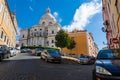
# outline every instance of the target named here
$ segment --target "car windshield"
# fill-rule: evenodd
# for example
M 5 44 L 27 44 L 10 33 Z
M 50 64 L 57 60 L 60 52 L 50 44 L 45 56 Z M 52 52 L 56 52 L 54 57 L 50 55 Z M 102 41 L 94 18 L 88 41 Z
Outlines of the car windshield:
M 2 46 L 0 46 L 0 49 L 2 49 Z
M 58 51 L 54 50 L 47 50 L 49 54 L 54 55 L 60 55 Z
M 79 57 L 81 58 L 87 58 L 87 56 L 83 55 L 81 56 Z
M 115 49 L 111 50 L 101 50 L 98 54 L 97 59 L 120 59 L 120 49 Z

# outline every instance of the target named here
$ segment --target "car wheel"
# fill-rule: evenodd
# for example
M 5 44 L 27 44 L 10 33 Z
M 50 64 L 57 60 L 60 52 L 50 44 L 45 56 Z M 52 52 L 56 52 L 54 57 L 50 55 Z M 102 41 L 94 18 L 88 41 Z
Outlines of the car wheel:
M 41 59 L 44 59 L 42 58 L 44 57 L 40 56 Z
M 48 62 L 48 60 L 49 59 L 45 58 L 45 61 Z
M 43 56 L 42 57 L 41 55 L 41 59 L 44 60 L 47 58 Z
M 0 63 L 2 60 L 2 55 L 0 55 Z
M 10 56 L 11 57 L 12 57 L 11 53 Z
M 58 64 L 61 64 L 61 61 L 59 61 Z
M 9 58 L 9 55 L 7 55 L 7 58 Z

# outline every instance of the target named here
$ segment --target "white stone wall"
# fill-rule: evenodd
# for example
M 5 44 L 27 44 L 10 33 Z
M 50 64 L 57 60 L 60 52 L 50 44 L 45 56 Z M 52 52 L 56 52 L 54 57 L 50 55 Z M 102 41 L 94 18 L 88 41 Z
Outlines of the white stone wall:
M 27 39 L 28 33 L 28 29 L 24 29 L 26 30 L 21 30 L 20 34 L 21 32 L 20 36 L 20 39 Z M 23 36 L 24 36 L 24 37 L 23 38 Z
M 20 41 L 20 46 L 29 46 L 27 44 L 27 40 L 24 40 Z
M 26 46 L 27 46 L 27 41 L 28 33 L 28 29 L 23 29 L 25 30 L 21 30 L 20 33 L 20 46 L 23 46 L 21 45 Z
M 53 36 L 54 37 L 49 37 L 48 36 L 47 41 L 49 41 L 49 47 L 55 47 L 55 37 Z M 52 42 L 53 39 L 53 44 Z
M 35 25 L 30 28 L 30 30 L 29 35 L 30 35 L 28 39 L 29 39 L 28 42 L 28 44 L 26 45 L 32 46 L 36 45 L 34 46 L 41 46 L 39 45 L 49 47 L 55 47 L 55 41 L 55 37 L 57 33 L 60 29 L 60 25 L 57 23 L 55 19 L 50 12 L 50 9 L 47 9 L 46 13 L 43 15 L 38 25 Z M 25 34 L 25 37 L 28 36 L 28 31 L 26 31 L 24 30 L 21 34 L 21 39 L 22 41 L 20 42 L 25 42 L 23 38 L 22 37 L 23 34 Z M 52 39 L 54 42 L 54 43 L 52 43 Z M 52 33 L 53 30 L 54 33 Z M 47 43 L 48 42 L 50 43 Z

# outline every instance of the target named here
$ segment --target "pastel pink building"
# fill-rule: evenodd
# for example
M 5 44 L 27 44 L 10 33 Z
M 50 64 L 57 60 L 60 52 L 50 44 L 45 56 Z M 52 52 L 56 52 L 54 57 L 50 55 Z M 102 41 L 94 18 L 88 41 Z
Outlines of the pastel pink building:
M 102 0 L 102 8 L 103 16 L 104 24 L 103 22 L 104 27 L 102 28 L 103 32 L 106 32 L 107 43 L 108 47 L 109 48 L 113 49 L 114 48 L 114 44 L 112 42 L 113 35 L 112 34 L 112 26 L 110 24 L 110 17 L 109 12 L 110 14 L 110 8 L 109 3 L 108 5 L 109 0 Z

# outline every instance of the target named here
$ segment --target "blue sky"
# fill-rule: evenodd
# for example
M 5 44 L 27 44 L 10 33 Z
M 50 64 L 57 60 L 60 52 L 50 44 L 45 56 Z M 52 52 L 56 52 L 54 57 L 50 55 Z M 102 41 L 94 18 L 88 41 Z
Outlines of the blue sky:
M 92 33 L 93 35 L 94 40 L 97 44 L 99 48 L 100 49 L 106 45 L 103 45 L 103 41 L 106 42 L 105 32 L 104 34 L 101 30 L 102 25 L 103 27 L 102 10 L 102 6 L 101 1 L 103 0 L 8 0 L 8 3 L 12 12 L 16 12 L 18 23 L 19 30 L 25 28 L 29 28 L 34 25 L 38 24 L 40 19 L 45 12 L 48 7 L 51 9 L 51 12 L 57 20 L 57 22 L 61 24 L 61 25 L 64 29 L 68 29 L 68 31 L 70 31 L 74 29 L 84 30 L 85 29 Z

